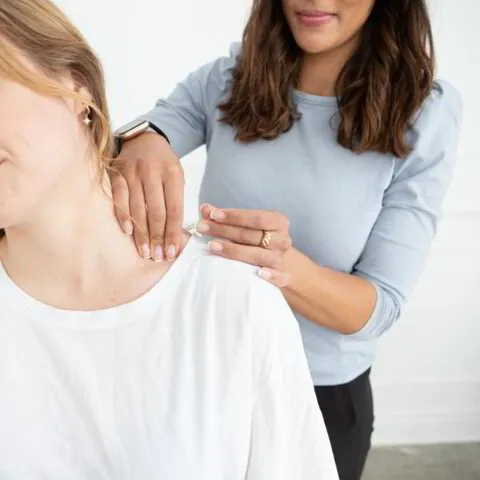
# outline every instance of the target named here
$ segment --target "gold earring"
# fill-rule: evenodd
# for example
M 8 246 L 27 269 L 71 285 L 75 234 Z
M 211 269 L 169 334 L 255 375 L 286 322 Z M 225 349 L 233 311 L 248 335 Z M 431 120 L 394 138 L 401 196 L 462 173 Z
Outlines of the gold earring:
M 87 126 L 89 126 L 90 125 L 92 121 L 91 114 L 91 110 L 90 106 L 87 105 L 84 119 L 81 121 Z

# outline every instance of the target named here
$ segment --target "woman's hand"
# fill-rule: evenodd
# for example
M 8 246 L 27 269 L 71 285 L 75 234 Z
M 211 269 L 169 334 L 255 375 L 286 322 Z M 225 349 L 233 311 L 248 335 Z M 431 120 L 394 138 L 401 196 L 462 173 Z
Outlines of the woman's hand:
M 284 257 L 286 253 L 292 246 L 292 241 L 289 235 L 289 222 L 286 216 L 278 212 L 232 209 L 217 209 L 211 205 L 202 205 L 201 214 L 203 218 L 197 225 L 197 232 L 219 239 L 209 243 L 210 253 L 262 267 L 259 271 L 260 277 L 281 288 L 287 286 L 290 280 L 290 274 L 284 270 Z M 267 246 L 261 246 L 265 231 L 269 233 L 270 239 Z
M 116 216 L 126 234 L 133 234 L 139 254 L 144 258 L 159 261 L 165 259 L 174 260 L 180 251 L 183 233 L 184 193 L 184 172 L 179 160 L 166 140 L 156 133 L 145 133 L 140 136 L 125 143 L 119 155 L 115 160 L 114 165 L 116 172 L 111 174 L 112 190 Z

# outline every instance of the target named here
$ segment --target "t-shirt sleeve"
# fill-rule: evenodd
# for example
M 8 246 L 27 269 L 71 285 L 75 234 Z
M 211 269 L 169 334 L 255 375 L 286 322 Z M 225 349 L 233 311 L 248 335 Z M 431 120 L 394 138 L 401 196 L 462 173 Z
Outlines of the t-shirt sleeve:
M 253 335 L 253 389 L 254 393 L 251 434 L 250 456 L 246 480 L 337 480 L 338 476 L 331 447 L 323 418 L 316 400 L 313 384 L 307 365 L 298 324 L 280 291 L 259 279 L 249 301 Z
M 210 127 L 215 118 L 217 107 L 228 87 L 239 51 L 239 46 L 235 44 L 231 46 L 230 56 L 222 57 L 201 67 L 187 76 L 183 81 L 178 84 L 170 95 L 157 101 L 155 107 L 149 112 L 139 117 L 141 121 L 148 120 L 164 133 L 177 155 L 181 158 L 207 142 Z
M 413 132 L 415 136 L 413 150 L 406 160 L 397 160 L 392 182 L 384 194 L 382 209 L 353 273 L 372 282 L 377 290 L 377 299 L 374 311 L 370 319 L 363 329 L 353 335 L 356 338 L 368 340 L 376 338 L 389 329 L 399 317 L 406 299 L 412 291 L 425 266 L 441 213 L 443 201 L 452 179 L 458 144 L 463 109 L 460 95 L 452 86 L 445 82 L 440 82 L 440 89 L 435 90 L 416 119 Z

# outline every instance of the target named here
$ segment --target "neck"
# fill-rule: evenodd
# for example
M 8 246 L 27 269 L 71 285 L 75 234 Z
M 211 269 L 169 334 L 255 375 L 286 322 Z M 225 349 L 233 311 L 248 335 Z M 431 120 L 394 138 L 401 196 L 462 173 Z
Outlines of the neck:
M 343 45 L 333 50 L 317 54 L 304 53 L 302 60 L 297 88 L 306 93 L 321 96 L 336 96 L 336 84 L 342 70 L 352 55 L 358 44 L 358 38 L 354 37 Z
M 49 199 L 37 209 L 27 222 L 7 229 L 5 238 L 1 243 L 0 253 L 2 261 L 12 277 L 19 280 L 28 279 L 29 283 L 37 283 L 47 280 L 52 284 L 58 283 L 85 291 L 89 285 L 95 285 L 97 279 L 105 275 L 110 278 L 133 267 L 143 260 L 137 255 L 132 238 L 123 234 L 115 218 L 112 201 L 98 185 L 87 174 L 85 179 L 76 175 L 72 175 L 72 180 L 62 183 L 57 192 L 49 192 Z

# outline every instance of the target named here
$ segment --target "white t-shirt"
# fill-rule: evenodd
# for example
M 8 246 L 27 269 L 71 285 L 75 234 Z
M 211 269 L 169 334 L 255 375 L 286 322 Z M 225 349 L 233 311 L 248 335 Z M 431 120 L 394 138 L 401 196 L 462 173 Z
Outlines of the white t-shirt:
M 27 295 L 14 284 L 0 265 L 0 479 L 5 480 L 258 480 L 333 480 L 338 478 L 324 423 L 316 401 L 301 342 L 298 325 L 279 291 L 256 276 L 252 267 L 207 255 L 204 241 L 192 237 L 182 254 L 162 280 L 147 293 L 132 303 L 96 312 L 64 311 L 42 304 Z

